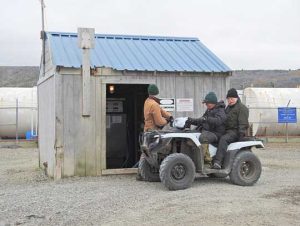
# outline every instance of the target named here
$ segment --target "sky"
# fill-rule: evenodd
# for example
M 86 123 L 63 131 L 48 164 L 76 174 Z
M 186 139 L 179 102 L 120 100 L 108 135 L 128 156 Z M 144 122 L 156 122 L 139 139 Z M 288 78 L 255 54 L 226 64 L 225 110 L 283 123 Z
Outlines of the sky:
M 107 34 L 154 35 L 188 37 L 197 37 L 225 63 L 233 70 L 272 69 L 300 69 L 300 0 L 295 0 L 45 0 L 46 31 L 77 32 L 77 27 L 88 27 L 95 28 L 97 34 Z M 0 12 L 0 66 L 39 66 L 41 50 L 40 32 L 41 28 L 41 8 L 39 0 L 0 0 L 1 5 Z

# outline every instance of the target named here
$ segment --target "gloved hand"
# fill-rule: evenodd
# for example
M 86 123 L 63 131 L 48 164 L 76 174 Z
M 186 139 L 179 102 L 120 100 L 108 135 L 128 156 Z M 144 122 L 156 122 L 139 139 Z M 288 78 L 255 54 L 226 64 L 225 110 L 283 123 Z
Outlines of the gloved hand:
M 165 126 L 158 126 L 157 125 L 158 129 L 162 130 L 164 127 Z
M 171 127 L 173 127 L 173 124 L 174 120 L 173 116 L 170 116 L 168 120 L 167 120 Z
M 185 123 L 184 128 L 190 128 L 190 127 L 192 124 L 192 118 L 188 117 L 188 118 Z
M 174 120 L 173 116 L 171 116 L 165 120 L 169 123 L 174 121 Z

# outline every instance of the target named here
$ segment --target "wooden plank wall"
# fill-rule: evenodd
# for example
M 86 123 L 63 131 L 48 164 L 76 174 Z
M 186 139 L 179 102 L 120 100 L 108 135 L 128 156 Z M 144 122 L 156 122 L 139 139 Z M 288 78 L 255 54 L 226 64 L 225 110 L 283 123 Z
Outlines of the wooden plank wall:
M 181 117 L 185 116 L 192 117 L 197 117 L 203 114 L 205 110 L 205 106 L 201 103 L 206 94 L 211 91 L 215 92 L 219 100 L 225 100 L 226 93 L 229 88 L 229 77 L 223 74 L 199 74 L 198 76 L 192 75 L 194 76 L 181 75 L 183 76 L 177 74 L 172 76 L 164 76 L 157 73 L 156 79 L 156 83 L 160 90 L 160 98 L 194 98 L 194 112 L 174 112 L 175 117 Z
M 41 167 L 43 167 L 43 163 L 46 162 L 48 163 L 48 174 L 50 177 L 54 177 L 55 161 L 55 152 L 54 148 L 55 140 L 55 77 L 53 76 L 46 81 L 38 85 L 38 104 L 39 118 L 38 116 L 39 134 L 38 138 L 39 140 L 40 164 Z
M 60 140 L 63 144 L 63 150 L 64 156 L 63 160 L 62 173 L 64 177 L 76 175 L 81 176 L 87 176 L 100 175 L 102 169 L 105 169 L 106 163 L 105 155 L 106 151 L 105 141 L 106 137 L 100 132 L 106 129 L 105 112 L 102 110 L 106 105 L 105 101 L 106 83 L 128 83 L 129 80 L 133 83 L 146 83 L 144 82 L 155 83 L 155 78 L 148 76 L 137 76 L 133 79 L 126 76 L 111 76 L 103 81 L 104 78 L 92 76 L 90 85 L 91 101 L 91 113 L 89 117 L 82 117 L 82 79 L 81 75 L 62 74 L 62 95 L 61 100 L 57 99 L 57 105 L 62 106 L 62 116 L 56 115 L 59 120 L 56 123 L 57 126 L 59 122 L 63 122 L 62 133 L 59 139 L 57 136 L 56 140 Z M 60 84 L 56 84 L 58 89 L 59 85 Z
M 63 174 L 65 176 L 71 176 L 75 175 L 82 176 L 91 175 L 89 176 L 97 175 L 97 162 L 99 162 L 99 157 L 96 152 L 96 100 L 96 77 L 91 77 L 90 87 L 91 99 L 91 114 L 87 117 L 82 117 L 82 77 L 79 75 L 63 75 L 63 93 L 62 95 L 64 124 L 63 129 L 63 147 L 64 151 Z

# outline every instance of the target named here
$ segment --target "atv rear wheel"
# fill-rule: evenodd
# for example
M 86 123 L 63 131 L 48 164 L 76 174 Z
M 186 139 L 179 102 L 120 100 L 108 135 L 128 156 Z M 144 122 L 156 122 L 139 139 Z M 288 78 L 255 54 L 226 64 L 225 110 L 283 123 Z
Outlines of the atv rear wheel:
M 257 182 L 260 177 L 261 173 L 262 170 L 260 160 L 251 152 L 247 151 L 243 151 L 239 153 L 238 153 L 235 158 L 233 162 L 232 169 L 229 176 L 232 183 L 243 186 L 250 186 Z
M 160 182 L 160 180 L 158 170 L 156 170 L 152 167 L 151 166 L 147 161 L 143 155 L 144 155 L 143 153 L 142 156 L 141 156 L 138 168 L 138 170 L 141 176 L 144 181 L 155 182 Z
M 195 166 L 193 162 L 190 157 L 182 153 L 175 153 L 166 157 L 161 164 L 160 169 L 160 173 L 159 173 L 161 181 L 169 190 L 180 190 L 184 189 L 189 188 L 194 180 L 195 176 Z

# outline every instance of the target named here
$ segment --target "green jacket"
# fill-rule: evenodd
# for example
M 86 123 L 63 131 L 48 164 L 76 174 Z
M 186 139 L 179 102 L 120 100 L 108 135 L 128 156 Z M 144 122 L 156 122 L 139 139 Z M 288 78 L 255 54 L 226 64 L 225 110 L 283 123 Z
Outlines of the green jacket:
M 235 105 L 231 106 L 227 106 L 225 110 L 227 117 L 227 121 L 226 119 L 225 126 L 226 130 L 234 130 L 240 134 L 242 134 L 241 133 L 245 135 L 247 130 L 249 126 L 248 117 L 249 119 L 249 111 L 247 107 L 243 104 L 241 102 L 239 98 L 237 102 Z

